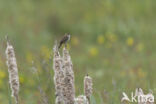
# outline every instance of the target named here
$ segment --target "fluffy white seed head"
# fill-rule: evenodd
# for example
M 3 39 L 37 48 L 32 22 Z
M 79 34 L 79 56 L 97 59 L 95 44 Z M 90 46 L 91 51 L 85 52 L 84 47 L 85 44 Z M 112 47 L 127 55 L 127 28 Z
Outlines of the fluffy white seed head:
M 15 97 L 16 103 L 17 104 L 18 104 L 19 101 L 18 100 L 19 86 L 19 81 L 18 70 L 16 60 L 13 46 L 7 42 L 6 55 L 7 62 L 6 62 L 8 67 L 9 77 L 9 81 L 12 93 L 12 96 Z
M 93 87 L 91 86 L 93 86 L 92 79 L 90 76 L 86 75 L 84 79 L 84 93 L 85 95 L 88 99 L 89 101 L 89 99 L 92 94 Z
M 53 49 L 54 53 L 53 62 L 54 76 L 55 91 L 56 99 L 55 103 L 58 104 L 62 104 L 63 100 L 62 89 L 62 84 L 64 77 L 64 72 L 62 68 L 63 67 L 62 58 L 60 55 L 58 50 L 57 49 L 57 45 L 55 45 Z
M 63 83 L 64 81 L 63 88 L 63 96 L 65 104 L 74 104 L 75 93 L 74 80 L 74 75 L 72 62 L 68 51 L 65 47 L 63 50 L 63 68 L 65 77 L 64 78 Z
M 73 104 L 89 104 L 88 99 L 85 97 L 87 96 L 81 95 L 76 98 L 75 99 L 75 103 Z

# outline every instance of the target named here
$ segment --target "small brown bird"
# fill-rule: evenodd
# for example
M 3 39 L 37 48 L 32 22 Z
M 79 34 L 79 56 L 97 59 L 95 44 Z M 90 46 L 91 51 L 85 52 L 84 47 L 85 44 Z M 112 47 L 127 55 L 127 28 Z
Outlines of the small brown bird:
M 58 49 L 63 45 L 61 44 L 65 44 L 66 47 L 67 43 L 70 39 L 70 34 L 65 34 L 64 36 L 59 43 Z

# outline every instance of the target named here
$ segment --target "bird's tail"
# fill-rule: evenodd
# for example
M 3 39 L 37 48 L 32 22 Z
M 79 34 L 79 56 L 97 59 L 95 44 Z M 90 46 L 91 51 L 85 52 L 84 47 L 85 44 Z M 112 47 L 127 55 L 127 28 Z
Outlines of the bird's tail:
M 62 44 L 61 42 L 58 46 L 58 49 L 60 49 L 62 45 Z

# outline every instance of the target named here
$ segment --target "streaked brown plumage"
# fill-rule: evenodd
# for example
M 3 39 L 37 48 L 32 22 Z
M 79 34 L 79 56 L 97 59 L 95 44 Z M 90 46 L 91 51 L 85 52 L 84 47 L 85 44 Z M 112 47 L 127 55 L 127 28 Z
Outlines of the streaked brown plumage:
M 70 34 L 65 34 L 64 36 L 59 43 L 58 49 L 63 45 L 61 44 L 65 44 L 65 47 L 67 43 L 70 39 Z

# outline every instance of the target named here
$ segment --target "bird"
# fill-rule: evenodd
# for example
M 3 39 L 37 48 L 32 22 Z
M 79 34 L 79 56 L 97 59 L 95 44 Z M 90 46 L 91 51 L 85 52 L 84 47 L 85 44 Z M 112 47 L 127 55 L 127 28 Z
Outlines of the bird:
M 60 40 L 58 48 L 59 50 L 61 48 L 62 44 L 65 44 L 66 47 L 67 43 L 70 39 L 70 34 L 67 34 L 67 32 L 61 40 Z

